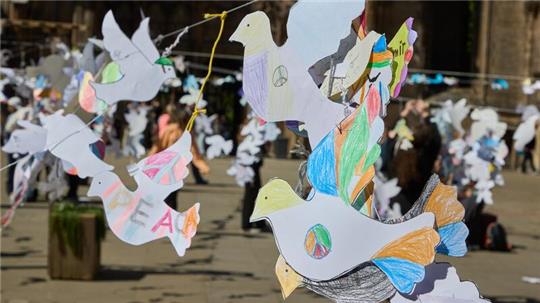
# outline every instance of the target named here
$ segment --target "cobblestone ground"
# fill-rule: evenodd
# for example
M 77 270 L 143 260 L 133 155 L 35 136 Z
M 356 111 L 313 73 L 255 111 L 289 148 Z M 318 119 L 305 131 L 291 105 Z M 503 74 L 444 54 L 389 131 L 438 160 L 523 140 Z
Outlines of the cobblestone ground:
M 102 268 L 99 280 L 88 282 L 50 280 L 47 274 L 47 204 L 43 202 L 28 203 L 18 211 L 10 227 L 2 231 L 1 262 L 1 302 L 113 302 L 117 303 L 154 302 L 278 302 L 282 301 L 278 283 L 274 276 L 274 264 L 278 254 L 272 235 L 244 233 L 240 228 L 240 201 L 243 191 L 224 173 L 231 160 L 211 160 L 212 173 L 209 186 L 194 185 L 191 177 L 179 195 L 179 209 L 187 208 L 196 201 L 201 202 L 201 221 L 197 235 L 185 257 L 178 258 L 168 240 L 163 239 L 138 247 L 127 245 L 120 241 L 109 231 L 102 247 Z M 450 260 L 457 268 L 462 279 L 473 280 L 477 283 L 482 293 L 498 302 L 540 302 L 540 284 L 533 285 L 521 281 L 522 276 L 540 276 L 540 177 L 523 175 L 512 172 L 505 172 L 507 185 L 495 191 L 495 205 L 487 208 L 488 212 L 498 215 L 500 220 L 507 228 L 510 240 L 517 247 L 513 253 L 472 252 L 463 258 Z M 263 182 L 277 175 L 295 185 L 298 161 L 267 159 L 263 168 Z M 317 296 L 306 291 L 296 291 L 286 302 L 327 302 Z M 3 212 L 7 206 L 5 193 L 2 198 Z M 81 195 L 86 192 L 86 188 L 81 188 Z M 116 163 L 118 167 L 127 163 Z

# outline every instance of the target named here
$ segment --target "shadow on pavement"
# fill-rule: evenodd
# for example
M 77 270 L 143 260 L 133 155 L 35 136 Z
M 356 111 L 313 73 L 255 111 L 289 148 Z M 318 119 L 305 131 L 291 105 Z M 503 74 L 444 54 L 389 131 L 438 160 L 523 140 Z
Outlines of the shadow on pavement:
M 518 296 L 499 296 L 495 297 L 488 297 L 492 302 L 493 303 L 540 303 L 540 301 L 536 299 Z

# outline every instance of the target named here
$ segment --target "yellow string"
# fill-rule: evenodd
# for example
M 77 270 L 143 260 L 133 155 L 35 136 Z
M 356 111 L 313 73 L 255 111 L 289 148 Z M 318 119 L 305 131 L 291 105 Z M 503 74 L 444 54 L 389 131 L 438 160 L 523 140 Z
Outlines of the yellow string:
M 206 113 L 206 109 L 198 109 L 198 103 L 202 96 L 205 86 L 211 74 L 213 61 L 217 45 L 221 37 L 223 31 L 225 19 L 227 15 L 226 11 L 221 12 L 223 13 L 217 14 L 205 14 L 204 17 L 206 19 L 214 17 L 219 17 L 221 22 L 219 32 L 215 41 L 212 48 L 208 65 L 208 70 L 205 78 L 204 79 L 200 89 L 195 103 L 195 107 L 193 112 L 186 126 L 186 131 L 190 132 L 193 126 L 194 122 L 196 118 L 199 113 Z

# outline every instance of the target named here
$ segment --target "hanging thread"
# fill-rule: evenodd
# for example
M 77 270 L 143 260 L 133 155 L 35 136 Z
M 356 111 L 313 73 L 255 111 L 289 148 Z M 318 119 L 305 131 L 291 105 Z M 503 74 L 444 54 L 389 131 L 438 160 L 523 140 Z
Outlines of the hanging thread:
M 208 69 L 207 73 L 199 90 L 198 96 L 195 102 L 194 110 L 186 126 L 186 131 L 190 132 L 193 126 L 195 120 L 197 116 L 201 113 L 206 113 L 206 109 L 199 109 L 198 104 L 201 98 L 206 84 L 210 77 L 212 70 L 213 61 L 216 49 L 223 32 L 225 21 L 227 15 L 227 11 L 223 11 L 222 13 L 218 14 L 205 14 L 204 19 L 220 17 L 220 28 L 217 36 L 212 48 L 208 65 Z

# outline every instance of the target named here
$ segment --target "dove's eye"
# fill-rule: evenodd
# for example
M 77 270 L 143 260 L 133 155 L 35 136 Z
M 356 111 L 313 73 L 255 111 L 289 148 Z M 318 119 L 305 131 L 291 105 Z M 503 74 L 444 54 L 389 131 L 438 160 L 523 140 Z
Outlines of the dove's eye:
M 99 181 L 98 184 L 101 184 L 103 182 Z
M 264 199 L 267 200 L 268 198 L 268 196 L 265 196 Z
M 250 24 L 247 24 L 247 27 L 250 27 Z

